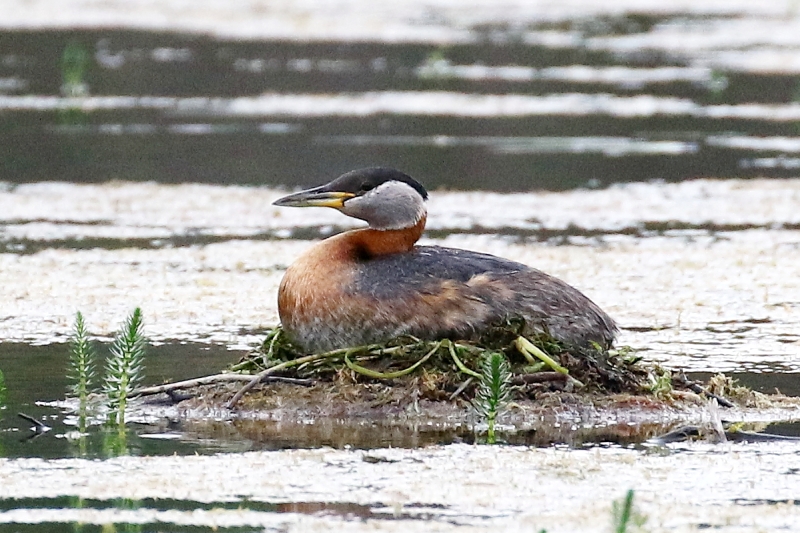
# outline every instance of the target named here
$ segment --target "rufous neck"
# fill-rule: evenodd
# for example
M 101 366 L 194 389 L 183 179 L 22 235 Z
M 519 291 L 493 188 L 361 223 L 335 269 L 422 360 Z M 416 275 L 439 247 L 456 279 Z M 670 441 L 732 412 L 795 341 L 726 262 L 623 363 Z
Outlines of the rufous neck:
M 367 228 L 351 232 L 356 251 L 360 256 L 368 258 L 406 252 L 410 250 L 419 239 L 424 231 L 426 221 L 426 217 L 422 216 L 414 226 L 398 229 L 382 230 Z

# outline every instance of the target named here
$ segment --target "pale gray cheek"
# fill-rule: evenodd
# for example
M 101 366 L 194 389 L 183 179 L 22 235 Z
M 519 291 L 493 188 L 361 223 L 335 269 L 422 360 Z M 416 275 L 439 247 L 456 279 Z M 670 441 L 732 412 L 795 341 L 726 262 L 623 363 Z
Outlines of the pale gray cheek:
M 343 213 L 349 216 L 361 219 L 367 218 L 369 214 L 368 210 L 362 204 L 362 198 L 356 198 L 347 201 L 341 210 Z
M 399 194 L 394 191 L 379 191 L 368 197 L 352 199 L 345 203 L 342 212 L 353 217 L 368 221 L 372 227 L 383 229 L 397 229 L 410 226 L 416 223 L 424 213 L 424 207 L 413 198 Z

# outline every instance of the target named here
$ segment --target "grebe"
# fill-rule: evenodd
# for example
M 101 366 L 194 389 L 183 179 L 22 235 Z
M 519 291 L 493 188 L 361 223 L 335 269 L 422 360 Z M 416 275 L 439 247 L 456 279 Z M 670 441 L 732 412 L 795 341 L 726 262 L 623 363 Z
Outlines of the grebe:
M 278 310 L 284 330 L 294 342 L 309 351 L 318 352 L 385 341 L 401 335 L 410 335 L 424 339 L 474 339 L 491 327 L 509 319 L 524 319 L 526 334 L 546 333 L 567 345 L 586 346 L 594 342 L 607 349 L 613 343 L 616 327 L 613 320 L 581 292 L 561 280 L 522 264 L 487 254 L 436 246 L 414 246 L 425 228 L 427 192 L 421 184 L 399 170 L 378 167 L 351 171 L 325 185 L 286 196 L 275 201 L 273 205 L 298 207 L 317 206 L 333 207 L 346 215 L 366 221 L 370 227 L 347 231 L 326 239 L 312 247 L 287 269 L 278 291 Z

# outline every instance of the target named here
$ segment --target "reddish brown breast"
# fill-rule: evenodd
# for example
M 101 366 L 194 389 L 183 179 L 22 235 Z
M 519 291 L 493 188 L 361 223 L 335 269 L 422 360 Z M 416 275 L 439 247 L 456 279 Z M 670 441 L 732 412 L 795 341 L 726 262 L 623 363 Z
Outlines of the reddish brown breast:
M 349 231 L 324 240 L 313 246 L 288 268 L 279 287 L 278 298 L 278 308 L 282 326 L 294 341 L 308 349 L 324 349 L 342 344 L 339 339 L 329 338 L 333 336 L 353 337 L 356 331 L 368 326 L 370 318 L 374 313 L 368 301 L 342 289 L 349 286 L 358 269 L 363 267 L 371 258 L 409 251 L 424 231 L 425 220 L 424 216 L 415 226 L 398 230 L 379 230 L 368 228 Z

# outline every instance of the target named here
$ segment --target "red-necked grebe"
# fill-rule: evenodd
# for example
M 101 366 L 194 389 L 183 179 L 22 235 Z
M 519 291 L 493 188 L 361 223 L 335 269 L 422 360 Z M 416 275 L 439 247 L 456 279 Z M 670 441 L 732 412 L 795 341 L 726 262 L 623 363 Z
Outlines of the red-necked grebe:
M 595 343 L 607 348 L 613 343 L 616 327 L 613 320 L 581 292 L 561 280 L 522 264 L 487 254 L 436 246 L 414 246 L 425 228 L 427 192 L 421 184 L 397 170 L 386 168 L 367 168 L 347 173 L 325 185 L 280 198 L 273 205 L 298 207 L 317 206 L 333 207 L 349 216 L 366 221 L 370 227 L 343 232 L 317 243 L 288 268 L 279 288 L 278 307 L 283 328 L 292 340 L 307 350 L 315 352 L 382 342 L 401 335 L 410 335 L 424 339 L 474 339 L 490 327 L 511 319 L 524 319 L 526 334 L 546 333 L 569 345 L 585 346 Z

